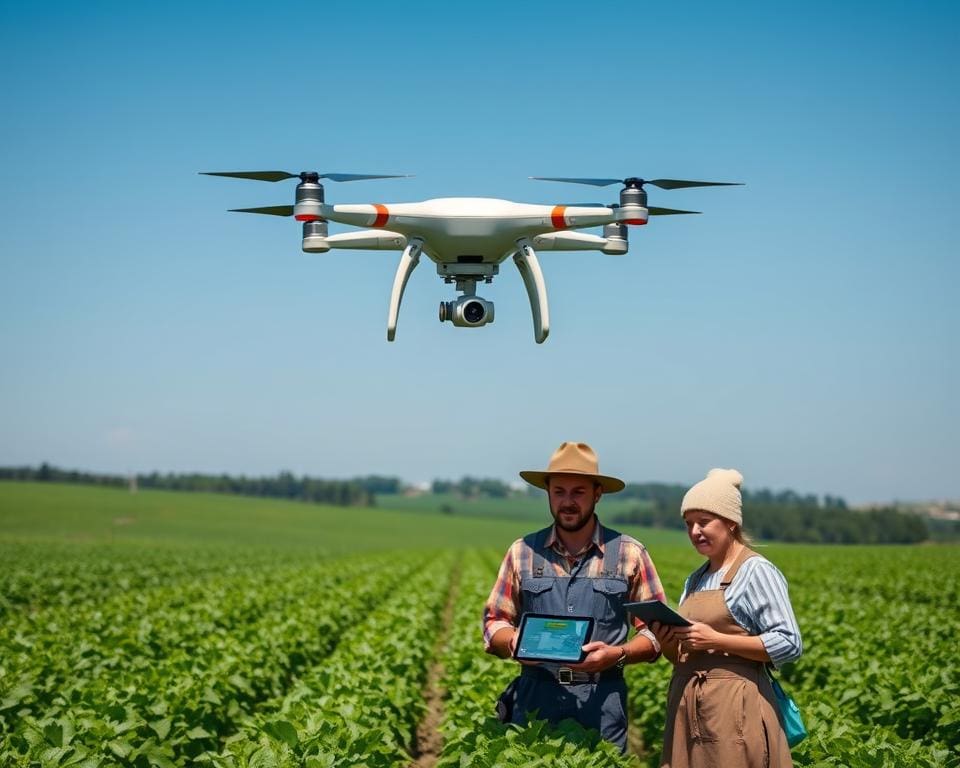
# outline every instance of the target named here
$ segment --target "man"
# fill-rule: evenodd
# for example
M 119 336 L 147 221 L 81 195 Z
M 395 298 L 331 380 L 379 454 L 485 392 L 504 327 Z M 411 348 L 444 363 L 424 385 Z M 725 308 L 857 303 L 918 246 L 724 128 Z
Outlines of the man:
M 583 647 L 587 654 L 583 662 L 564 666 L 555 663 L 523 664 L 515 689 L 509 721 L 524 724 L 528 713 L 537 710 L 538 717 L 554 723 L 571 717 L 586 727 L 599 730 L 603 738 L 617 745 L 625 754 L 627 734 L 625 664 L 657 660 L 661 651 L 656 637 L 637 619 L 632 620 L 638 633 L 627 643 L 628 623 L 623 603 L 638 600 L 665 599 L 658 575 L 642 543 L 599 524 L 594 510 L 603 493 L 616 493 L 625 487 L 621 480 L 599 474 L 596 453 L 585 443 L 564 442 L 551 458 L 546 471 L 520 471 L 523 480 L 547 491 L 554 525 L 516 541 L 507 552 L 483 612 L 485 651 L 506 659 L 513 656 L 520 617 L 525 612 L 559 615 L 591 616 L 596 620 L 592 640 Z

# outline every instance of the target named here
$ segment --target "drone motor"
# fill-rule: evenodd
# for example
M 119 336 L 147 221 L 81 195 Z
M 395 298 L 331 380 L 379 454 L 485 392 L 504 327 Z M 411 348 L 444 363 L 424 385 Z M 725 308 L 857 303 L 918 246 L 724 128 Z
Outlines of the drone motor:
M 330 245 L 327 240 L 328 232 L 328 225 L 327 221 L 319 218 L 303 222 L 303 230 L 302 251 L 309 253 L 324 253 L 330 251 Z
M 625 186 L 620 192 L 620 206 L 633 216 L 624 220 L 625 224 L 642 225 L 647 223 L 645 212 L 647 205 L 647 194 L 643 187 L 643 180 L 635 178 L 629 178 L 624 181 Z
M 324 187 L 319 181 L 319 174 L 305 172 L 302 176 L 302 181 L 297 185 L 295 199 L 296 203 L 295 210 L 295 219 L 304 222 L 316 221 L 321 218 L 320 213 L 324 200 Z

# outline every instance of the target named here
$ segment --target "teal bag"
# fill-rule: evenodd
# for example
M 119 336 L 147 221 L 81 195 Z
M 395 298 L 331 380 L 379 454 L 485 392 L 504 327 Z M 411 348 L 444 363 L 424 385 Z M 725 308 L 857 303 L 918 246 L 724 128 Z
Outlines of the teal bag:
M 793 747 L 800 743 L 808 735 L 798 707 L 792 697 L 787 694 L 780 684 L 767 669 L 767 673 L 775 694 L 778 712 L 787 740 L 789 747 Z

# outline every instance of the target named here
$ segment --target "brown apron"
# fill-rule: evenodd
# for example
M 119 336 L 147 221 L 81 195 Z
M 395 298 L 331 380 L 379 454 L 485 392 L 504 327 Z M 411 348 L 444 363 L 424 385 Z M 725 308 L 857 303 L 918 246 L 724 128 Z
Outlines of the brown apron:
M 793 765 L 788 745 L 776 711 L 774 694 L 762 663 L 719 652 L 694 650 L 676 664 L 670 684 L 661 768 L 785 768 Z M 688 593 L 678 612 L 691 621 L 705 623 L 723 634 L 750 635 L 732 617 L 724 599 L 724 592 L 745 560 L 758 554 L 744 547 L 724 576 L 720 589 Z

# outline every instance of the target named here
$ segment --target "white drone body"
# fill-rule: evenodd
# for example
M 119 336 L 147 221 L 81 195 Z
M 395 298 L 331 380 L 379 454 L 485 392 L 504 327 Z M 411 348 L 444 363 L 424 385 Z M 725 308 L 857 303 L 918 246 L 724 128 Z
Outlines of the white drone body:
M 692 213 L 696 212 L 647 207 L 644 182 L 670 189 L 689 186 L 714 186 L 722 183 L 627 178 L 618 204 L 536 205 L 491 198 L 441 198 L 411 203 L 383 204 L 326 204 L 320 178 L 342 181 L 387 177 L 351 174 L 290 173 L 282 171 L 253 171 L 249 172 L 215 172 L 207 174 L 270 181 L 299 177 L 295 205 L 233 210 L 242 212 L 294 217 L 303 223 L 302 249 L 309 253 L 325 253 L 332 249 L 402 250 L 391 293 L 387 324 L 387 341 L 395 340 L 400 305 L 407 282 L 423 254 L 436 263 L 438 274 L 463 295 L 440 305 L 440 319 L 461 327 L 479 327 L 494 321 L 494 304 L 476 295 L 477 281 L 491 282 L 502 262 L 511 257 L 519 270 L 530 301 L 536 343 L 543 343 L 549 334 L 549 312 L 545 282 L 536 254 L 537 250 L 596 250 L 610 255 L 628 253 L 627 225 L 645 225 L 650 215 Z M 363 228 L 357 231 L 328 235 L 328 221 Z M 545 179 L 605 186 L 621 179 Z M 576 230 L 603 226 L 603 237 Z

